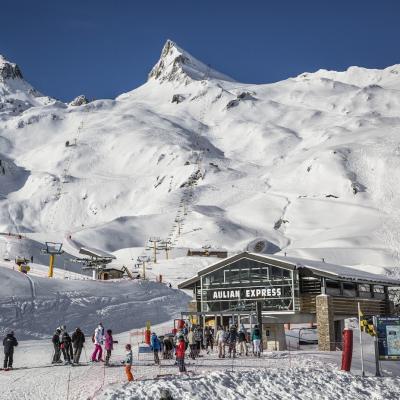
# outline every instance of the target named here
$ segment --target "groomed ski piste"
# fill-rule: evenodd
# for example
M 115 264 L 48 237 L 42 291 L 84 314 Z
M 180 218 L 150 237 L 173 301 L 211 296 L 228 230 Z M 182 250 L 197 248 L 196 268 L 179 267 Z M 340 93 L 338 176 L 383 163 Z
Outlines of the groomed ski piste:
M 186 361 L 187 374 L 180 375 L 173 360 L 161 360 L 161 366 L 154 365 L 151 355 L 141 355 L 138 361 L 137 346 L 133 346 L 134 358 L 133 369 L 134 381 L 128 384 L 120 361 L 124 358 L 124 344 L 132 340 L 131 336 L 126 332 L 114 336 L 119 341 L 113 352 L 110 367 L 105 367 L 103 363 L 88 364 L 93 345 L 86 342 L 80 366 L 51 365 L 52 347 L 50 340 L 30 341 L 21 342 L 16 352 L 15 362 L 16 368 L 12 371 L 0 371 L 0 383 L 2 388 L 0 399 L 15 400 L 24 398 L 49 400 L 68 399 L 100 399 L 104 400 L 135 399 L 160 399 L 165 388 L 174 399 L 281 399 L 320 399 L 333 400 L 338 398 L 355 400 L 368 398 L 375 399 L 398 399 L 400 379 L 400 369 L 397 363 L 383 362 L 383 378 L 374 377 L 375 370 L 372 339 L 364 334 L 365 350 L 364 358 L 366 377 L 361 376 L 359 349 L 355 340 L 352 373 L 340 372 L 340 352 L 320 352 L 312 348 L 300 351 L 265 352 L 260 359 L 251 356 L 245 357 L 219 359 L 215 350 L 208 355 L 204 352 L 200 359 Z M 170 330 L 171 322 L 152 327 L 159 334 Z
M 216 259 L 185 256 L 189 248 L 224 248 L 231 254 L 259 247 L 261 252 L 322 260 L 371 272 L 399 275 L 400 245 L 399 229 L 400 167 L 399 115 L 400 95 L 400 65 L 395 65 L 379 71 L 353 67 L 343 72 L 321 70 L 267 85 L 241 84 L 205 65 L 169 40 L 145 84 L 112 100 L 89 101 L 82 96 L 67 105 L 40 93 L 24 80 L 19 67 L 0 56 L 0 335 L 13 329 L 19 342 L 14 359 L 15 370 L 0 372 L 0 399 L 160 399 L 160 389 L 168 389 L 174 399 L 399 399 L 399 363 L 383 363 L 384 378 L 375 378 L 371 337 L 365 336 L 367 378 L 361 378 L 359 352 L 356 339 L 352 373 L 339 372 L 341 352 L 324 353 L 308 347 L 299 351 L 295 344 L 290 351 L 265 353 L 261 358 L 218 359 L 215 352 L 194 361 L 188 360 L 188 375 L 180 375 L 170 360 L 157 367 L 149 360 L 137 360 L 136 333 L 150 320 L 157 335 L 170 331 L 180 311 L 185 310 L 191 295 L 178 290 L 176 285 Z M 151 236 L 170 240 L 172 248 L 168 259 L 161 249 L 158 263 L 149 263 L 146 280 L 92 281 L 80 265 L 69 262 L 83 245 L 106 250 L 117 257 L 115 265 L 132 267 L 138 256 L 153 254 L 145 248 Z M 64 323 L 70 333 L 79 325 L 87 336 L 81 366 L 51 366 L 51 334 Z M 90 337 L 99 321 L 115 332 L 117 341 L 110 368 L 88 363 L 93 347 Z M 48 256 L 40 253 L 46 240 L 62 242 L 65 253 L 57 258 L 54 278 L 48 279 Z M 120 361 L 124 356 L 124 343 L 134 344 L 134 382 L 127 384 Z M 18 256 L 35 259 L 27 276 L 18 271 L 13 260 Z M 164 282 L 155 282 L 161 273 Z

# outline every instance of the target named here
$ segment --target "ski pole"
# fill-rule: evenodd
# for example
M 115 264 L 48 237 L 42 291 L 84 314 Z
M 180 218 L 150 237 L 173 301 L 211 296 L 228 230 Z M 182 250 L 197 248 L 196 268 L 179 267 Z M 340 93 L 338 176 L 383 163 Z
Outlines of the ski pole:
M 86 363 L 88 363 L 87 352 L 86 353 L 86 348 L 84 345 L 83 347 L 85 354 Z

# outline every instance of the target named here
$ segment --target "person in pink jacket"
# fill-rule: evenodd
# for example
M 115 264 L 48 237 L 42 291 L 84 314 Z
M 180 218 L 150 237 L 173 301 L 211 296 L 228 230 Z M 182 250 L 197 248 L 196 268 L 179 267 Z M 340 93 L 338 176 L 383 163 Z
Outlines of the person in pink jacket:
M 113 338 L 112 334 L 112 330 L 108 329 L 105 336 L 105 344 L 106 356 L 105 365 L 109 366 L 109 362 L 111 355 L 111 353 L 113 349 L 113 345 L 114 343 L 118 343 L 118 341 L 114 341 Z

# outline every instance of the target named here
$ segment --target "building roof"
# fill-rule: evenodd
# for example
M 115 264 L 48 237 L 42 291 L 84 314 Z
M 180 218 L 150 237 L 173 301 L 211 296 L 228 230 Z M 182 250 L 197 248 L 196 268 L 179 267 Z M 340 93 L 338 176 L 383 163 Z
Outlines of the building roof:
M 85 247 L 81 247 L 79 251 L 80 254 L 82 254 L 95 258 L 102 258 L 115 259 L 117 258 L 113 255 L 102 250 L 96 249 L 97 248 Z
M 123 274 L 125 272 L 120 269 L 115 267 L 106 267 L 99 272 L 106 272 L 115 271 L 119 272 Z
M 190 248 L 187 250 L 191 251 L 202 252 L 208 251 L 209 252 L 227 252 L 227 249 L 219 248 Z
M 391 278 L 384 275 L 371 273 L 366 271 L 362 271 L 348 266 L 344 266 L 328 263 L 321 261 L 311 260 L 299 258 L 274 255 L 259 254 L 247 252 L 243 252 L 220 261 L 198 271 L 197 275 L 179 284 L 177 288 L 186 289 L 193 287 L 196 282 L 200 280 L 201 276 L 208 274 L 241 259 L 245 258 L 260 262 L 269 263 L 279 267 L 292 270 L 299 269 L 307 269 L 315 275 L 338 280 L 381 284 L 389 286 L 400 286 L 400 280 Z

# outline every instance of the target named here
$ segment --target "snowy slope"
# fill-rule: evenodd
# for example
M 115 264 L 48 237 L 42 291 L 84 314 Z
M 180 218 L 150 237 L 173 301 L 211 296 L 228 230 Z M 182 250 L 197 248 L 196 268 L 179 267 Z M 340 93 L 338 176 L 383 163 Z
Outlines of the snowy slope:
M 127 263 L 143 252 L 149 236 L 170 237 L 176 249 L 208 245 L 227 248 L 231 252 L 240 251 L 257 242 L 266 243 L 265 249 L 280 249 L 290 255 L 325 259 L 330 262 L 357 265 L 372 265 L 389 268 L 398 265 L 400 250 L 398 197 L 400 193 L 400 140 L 398 134 L 400 123 L 400 65 L 380 70 L 370 70 L 354 67 L 342 72 L 320 70 L 272 84 L 256 85 L 239 83 L 209 67 L 169 40 L 144 85 L 112 100 L 99 100 L 79 106 L 67 105 L 32 95 L 13 63 L 14 73 L 2 78 L 0 97 L 2 103 L 25 96 L 24 109 L 5 110 L 0 121 L 0 158 L 5 166 L 5 174 L 0 173 L 0 232 L 20 232 L 35 240 L 63 240 L 70 235 L 79 242 L 119 254 L 119 263 Z M 177 215 L 184 220 L 180 234 L 174 221 Z
M 0 336 L 2 337 L 12 328 L 20 339 L 49 337 L 59 325 L 66 324 L 70 331 L 79 326 L 87 333 L 91 333 L 99 322 L 103 322 L 105 326 L 110 327 L 117 333 L 144 326 L 149 319 L 153 324 L 168 321 L 178 315 L 177 311 L 184 308 L 189 300 L 189 296 L 178 290 L 169 288 L 163 284 L 152 282 L 127 280 L 118 282 L 108 281 L 76 280 L 50 279 L 39 277 L 31 274 L 27 275 L 0 266 L 0 280 L 2 289 L 0 293 Z

